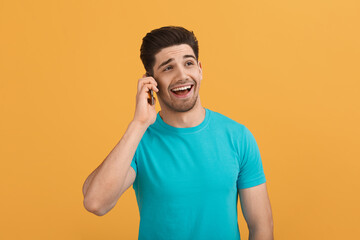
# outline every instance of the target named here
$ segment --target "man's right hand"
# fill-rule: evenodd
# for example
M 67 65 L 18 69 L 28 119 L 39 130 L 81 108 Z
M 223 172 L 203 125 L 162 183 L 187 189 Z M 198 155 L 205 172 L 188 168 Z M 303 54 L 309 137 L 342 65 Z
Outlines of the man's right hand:
M 148 103 L 149 93 L 150 89 L 151 89 L 156 92 L 158 92 L 157 84 L 153 77 L 148 77 L 144 74 L 142 78 L 138 80 L 138 83 L 136 99 L 136 107 L 133 121 L 138 122 L 141 124 L 143 124 L 147 127 L 154 123 L 156 119 L 156 114 L 155 105 L 156 104 L 152 105 Z

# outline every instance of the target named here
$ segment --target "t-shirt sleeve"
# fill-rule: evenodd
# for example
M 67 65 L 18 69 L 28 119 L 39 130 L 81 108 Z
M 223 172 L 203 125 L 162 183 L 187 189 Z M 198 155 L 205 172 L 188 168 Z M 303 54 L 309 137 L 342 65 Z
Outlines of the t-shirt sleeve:
M 240 170 L 238 176 L 237 184 L 237 188 L 240 189 L 248 188 L 256 186 L 266 182 L 265 174 L 264 174 L 260 152 L 258 146 L 254 137 L 252 133 L 244 126 L 240 139 L 241 139 L 240 146 L 240 151 L 239 155 L 240 161 Z
M 135 171 L 137 175 L 137 162 L 136 158 L 137 154 L 137 151 L 136 151 L 133 158 L 130 166 L 135 170 Z

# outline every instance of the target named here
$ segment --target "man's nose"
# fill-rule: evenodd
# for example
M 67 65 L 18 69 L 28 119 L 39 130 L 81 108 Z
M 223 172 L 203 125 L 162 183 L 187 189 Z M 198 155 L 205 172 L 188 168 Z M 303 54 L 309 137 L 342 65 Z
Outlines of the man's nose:
M 178 80 L 185 80 L 189 77 L 188 76 L 186 69 L 182 66 L 178 66 L 177 69 L 177 76 Z

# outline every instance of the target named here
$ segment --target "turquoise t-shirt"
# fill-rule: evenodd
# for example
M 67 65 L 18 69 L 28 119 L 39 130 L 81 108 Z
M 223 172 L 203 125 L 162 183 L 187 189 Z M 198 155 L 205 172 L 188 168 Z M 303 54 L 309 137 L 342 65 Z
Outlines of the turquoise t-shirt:
M 240 239 L 237 217 L 237 211 L 238 189 L 248 188 L 261 184 L 266 181 L 262 165 L 260 153 L 256 142 L 252 134 L 245 126 L 230 119 L 219 113 L 206 109 L 205 119 L 197 126 L 189 128 L 175 128 L 165 123 L 158 114 L 155 123 L 149 126 L 139 144 L 131 164 L 137 174 L 133 186 L 136 196 L 140 215 L 139 240 L 184 240 L 195 239 L 199 240 Z

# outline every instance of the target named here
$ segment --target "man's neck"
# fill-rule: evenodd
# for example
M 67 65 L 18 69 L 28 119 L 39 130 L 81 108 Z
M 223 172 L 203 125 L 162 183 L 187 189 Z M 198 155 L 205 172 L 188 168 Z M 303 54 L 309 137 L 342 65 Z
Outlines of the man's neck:
M 200 124 L 204 120 L 205 116 L 205 109 L 201 106 L 200 99 L 198 99 L 198 100 L 194 107 L 190 110 L 186 112 L 175 112 L 167 109 L 161 110 L 159 114 L 164 122 L 169 125 L 174 127 L 181 128 L 185 128 L 194 127 Z

